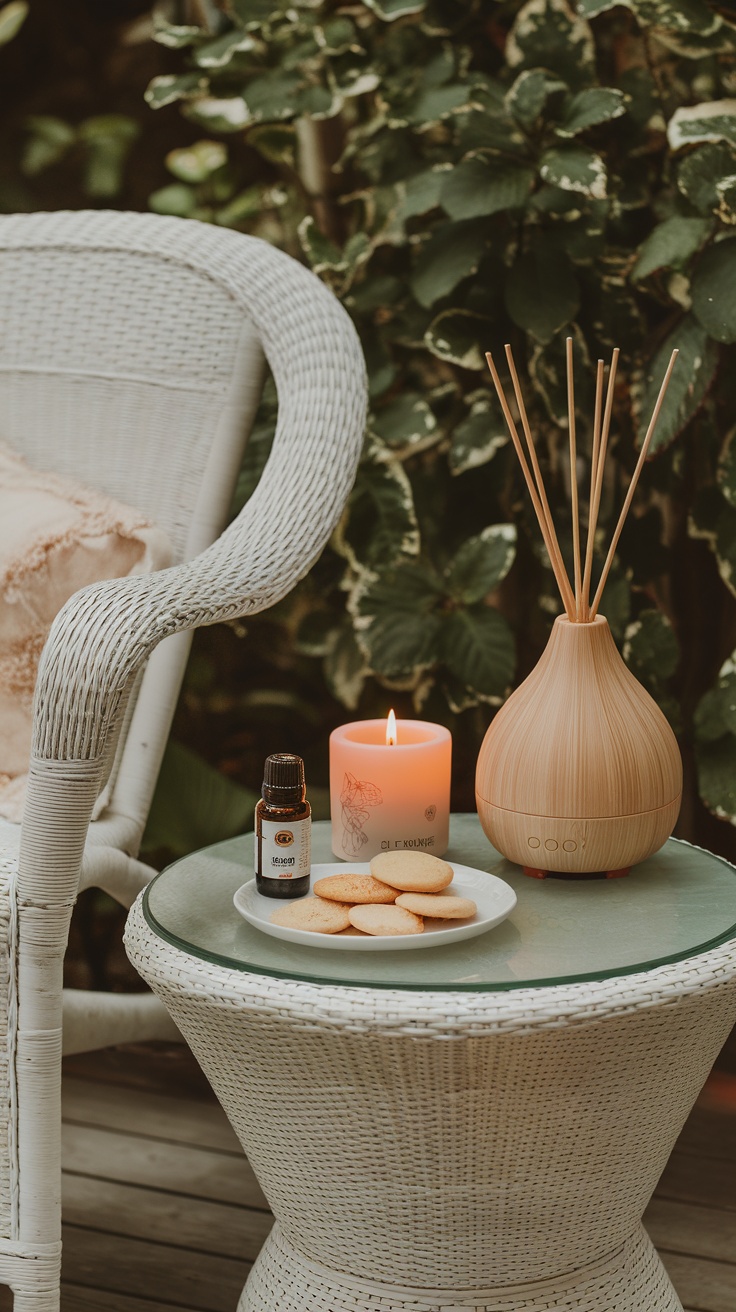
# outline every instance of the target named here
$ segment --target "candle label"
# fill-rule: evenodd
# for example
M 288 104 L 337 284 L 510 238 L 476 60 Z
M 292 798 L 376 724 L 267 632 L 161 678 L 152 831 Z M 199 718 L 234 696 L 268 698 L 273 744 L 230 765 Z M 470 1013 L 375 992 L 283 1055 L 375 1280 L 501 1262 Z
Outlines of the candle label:
M 387 839 L 381 840 L 380 847 L 382 851 L 395 850 L 425 850 L 433 848 L 436 842 L 436 834 L 432 834 L 422 837 L 409 837 L 392 840 Z
M 343 836 L 342 847 L 347 856 L 356 858 L 360 853 L 361 847 L 369 841 L 363 826 L 370 817 L 369 808 L 383 805 L 383 796 L 381 790 L 374 784 L 365 780 L 358 780 L 351 772 L 345 772 L 341 797 Z
M 300 878 L 310 873 L 311 861 L 311 818 L 284 823 L 261 819 L 261 835 L 256 845 L 255 862 L 255 873 L 264 878 L 287 880 Z

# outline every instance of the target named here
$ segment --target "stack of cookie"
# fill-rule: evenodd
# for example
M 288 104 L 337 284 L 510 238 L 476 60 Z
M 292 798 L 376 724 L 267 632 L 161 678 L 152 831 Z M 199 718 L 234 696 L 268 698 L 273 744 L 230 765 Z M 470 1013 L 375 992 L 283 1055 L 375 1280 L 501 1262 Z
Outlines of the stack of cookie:
M 477 906 L 472 900 L 446 892 L 453 878 L 453 869 L 448 863 L 423 852 L 383 852 L 370 862 L 370 875 L 346 872 L 324 877 L 314 883 L 313 894 L 277 909 L 270 918 L 274 924 L 320 933 L 357 935 L 362 934 L 391 936 L 422 933 L 425 929 L 435 929 L 448 920 L 467 920 L 476 914 Z

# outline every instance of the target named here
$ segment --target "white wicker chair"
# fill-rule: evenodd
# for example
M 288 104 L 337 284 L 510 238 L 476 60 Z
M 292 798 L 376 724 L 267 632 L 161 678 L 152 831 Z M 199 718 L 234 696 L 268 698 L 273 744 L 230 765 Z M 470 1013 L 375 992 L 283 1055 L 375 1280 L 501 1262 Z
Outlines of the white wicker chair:
M 99 885 L 128 906 L 153 872 L 136 858 L 194 627 L 263 610 L 285 595 L 316 559 L 342 511 L 359 459 L 365 412 L 365 371 L 358 339 L 344 310 L 312 274 L 263 242 L 194 222 L 117 213 L 60 213 L 0 217 L 0 433 L 35 466 L 74 476 L 146 512 L 172 539 L 176 565 L 157 574 L 106 582 L 78 592 L 57 618 L 42 657 L 36 696 L 32 758 L 23 826 L 0 829 L 0 985 L 8 1024 L 0 1044 L 0 1280 L 14 1287 L 14 1312 L 55 1312 L 59 1304 L 60 1230 L 60 1064 L 62 1049 L 62 968 L 72 907 L 80 887 Z M 125 999 L 83 995 L 64 1009 L 65 1046 L 74 1050 L 163 1033 L 160 1002 L 146 995 Z M 279 422 L 271 456 L 257 490 L 237 520 L 221 532 L 262 382 L 264 355 L 273 370 L 279 396 Z M 92 809 L 106 781 L 111 791 L 105 811 L 90 825 Z

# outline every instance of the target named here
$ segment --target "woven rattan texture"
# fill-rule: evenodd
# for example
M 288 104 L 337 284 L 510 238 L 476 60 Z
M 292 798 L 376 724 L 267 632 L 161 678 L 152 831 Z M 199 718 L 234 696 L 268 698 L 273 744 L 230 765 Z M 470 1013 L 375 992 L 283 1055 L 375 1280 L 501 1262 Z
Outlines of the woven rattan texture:
M 128 923 L 126 943 L 131 960 L 163 1000 L 192 1047 L 234 1126 L 283 1231 L 301 1254 L 349 1277 L 414 1288 L 482 1289 L 529 1282 L 598 1262 L 629 1240 L 736 1012 L 736 968 L 731 945 L 678 964 L 614 980 L 496 994 L 440 994 L 319 986 L 220 969 L 183 953 L 155 937 L 136 904 Z
M 85 276 L 80 278 L 80 253 L 76 250 L 1 249 L 7 226 L 0 223 L 0 317 L 5 329 L 0 347 L 0 432 L 38 468 L 48 467 L 88 482 L 148 514 L 169 535 L 177 561 L 182 560 L 220 417 L 232 402 L 231 381 L 236 368 L 259 391 L 262 355 L 258 335 L 237 301 L 221 284 L 176 262 L 128 251 L 121 265 L 120 250 L 84 252 Z M 243 323 L 250 325 L 249 337 L 243 339 Z M 42 293 L 42 313 L 33 313 Z M 191 314 L 181 314 L 182 304 L 191 306 Z M 160 477 L 163 457 L 168 477 Z
M 238 1312 L 682 1312 L 680 1302 L 649 1239 L 640 1227 L 617 1252 L 568 1278 L 564 1275 L 549 1281 L 497 1290 L 433 1291 L 391 1289 L 350 1280 L 303 1257 L 288 1243 L 277 1223 L 259 1255 L 238 1306 Z
M 243 513 L 212 547 L 188 564 L 152 577 L 116 581 L 89 589 L 65 606 L 51 633 L 39 674 L 34 752 L 38 758 L 94 759 L 104 754 L 135 674 L 156 644 L 167 634 L 262 610 L 282 597 L 309 568 L 335 525 L 353 480 L 361 445 L 366 402 L 365 369 L 357 336 L 340 304 L 312 274 L 263 242 L 201 224 L 143 215 L 71 214 L 0 217 L 0 243 L 11 305 L 19 306 L 25 294 L 49 299 L 49 326 L 40 328 L 41 344 L 18 324 L 20 343 L 3 348 L 0 365 L 9 379 L 0 389 L 11 442 L 20 418 L 35 432 L 76 406 L 83 373 L 85 406 L 92 375 L 93 423 L 104 425 L 109 392 L 101 376 L 114 372 L 117 403 L 108 411 L 126 448 L 128 469 L 142 456 L 138 501 L 118 484 L 113 490 L 147 509 L 162 510 L 152 489 L 161 479 L 161 447 L 156 481 L 145 463 L 153 430 L 146 430 L 150 387 L 169 391 L 171 404 L 182 386 L 191 418 L 166 481 L 170 505 L 179 494 L 177 468 L 190 469 L 189 487 L 195 489 L 203 468 L 197 442 L 206 408 L 218 391 L 224 398 L 245 319 L 270 362 L 279 395 L 278 426 L 266 471 Z M 192 281 L 191 317 L 166 315 L 166 267 L 179 285 L 182 275 Z M 80 256 L 97 271 L 70 327 L 63 291 L 78 274 Z M 86 469 L 94 469 L 91 428 L 84 418 Z M 33 409 L 32 395 L 53 400 L 40 414 Z M 80 634 L 85 644 L 84 678 L 78 668 Z M 54 370 L 41 354 L 46 331 Z M 125 250 L 125 282 L 121 281 L 120 250 Z M 177 524 L 163 514 L 163 526 L 177 532 Z M 197 368 L 189 366 L 195 335 Z M 65 346 L 57 344 L 62 323 Z M 201 334 L 210 342 L 202 352 Z
M 0 430 L 17 449 L 23 449 L 34 466 L 42 468 L 50 463 L 43 442 L 32 435 L 51 423 L 50 415 L 76 435 L 74 443 L 64 441 L 53 467 L 56 471 L 75 479 L 83 469 L 85 481 L 145 513 L 150 520 L 167 531 L 175 562 L 185 559 L 188 534 L 210 448 L 212 409 L 225 399 L 207 391 L 181 391 L 135 380 L 107 379 L 42 378 L 30 373 L 15 380 L 11 397 L 18 416 L 11 414 L 5 390 L 5 404 L 0 403 Z M 180 440 L 169 448 L 167 478 L 161 478 L 161 438 L 174 420 Z M 131 461 L 130 440 L 101 444 L 100 434 L 135 435 L 134 457 Z M 0 398 L 3 393 L 0 375 Z
M 232 329 L 241 319 L 237 298 L 211 279 L 201 256 L 187 272 L 193 314 L 184 321 L 172 318 L 168 293 L 170 283 L 181 278 L 180 258 L 171 251 L 169 281 L 165 265 L 152 254 L 132 248 L 126 260 L 124 283 L 119 276 L 117 258 L 122 217 L 117 214 L 86 224 L 76 215 L 54 215 L 53 241 L 45 248 L 38 241 L 39 232 L 48 226 L 48 216 L 15 216 L 2 225 L 4 251 L 0 257 L 0 278 L 7 335 L 3 334 L 2 369 L 10 372 L 65 373 L 82 378 L 92 367 L 99 376 L 126 376 L 211 392 L 228 385 L 239 334 Z M 69 306 L 58 292 L 74 289 L 74 331 L 70 331 Z M 38 317 L 28 310 L 41 295 L 45 313 Z M 84 278 L 80 278 L 78 250 L 85 249 Z M 22 249 L 33 250 L 33 260 L 18 258 Z M 142 328 L 138 334 L 120 329 L 136 323 Z M 233 308 L 230 320 L 222 313 L 229 299 Z M 132 232 L 127 218 L 122 220 L 126 235 Z M 69 238 L 65 249 L 64 226 Z M 203 229 L 196 228 L 200 242 Z
M 0 1238 L 15 1238 L 17 1223 L 17 1168 L 14 1164 L 16 1144 L 15 1068 L 15 1029 L 17 1022 L 16 957 L 17 939 L 16 882 L 18 859 L 15 851 L 0 848 Z
M 141 509 L 168 532 L 174 547 L 174 567 L 154 575 L 110 581 L 76 594 L 57 618 L 41 660 L 34 715 L 34 742 L 18 860 L 18 951 L 0 885 L 0 939 L 7 944 L 8 980 L 18 968 L 18 1025 L 10 1003 L 6 1052 L 17 1051 L 18 1136 L 0 1044 L 0 1274 L 15 1289 L 15 1312 L 59 1312 L 62 977 L 70 914 L 81 881 L 105 887 L 127 906 L 150 872 L 135 859 L 186 659 L 188 635 L 195 627 L 264 610 L 288 592 L 316 559 L 341 515 L 360 458 L 366 407 L 365 369 L 358 338 L 347 314 L 315 276 L 268 244 L 208 225 L 148 215 L 75 212 L 0 217 L 0 432 L 37 466 L 73 475 Z M 278 389 L 278 422 L 272 452 L 257 489 L 237 519 L 222 533 L 262 383 L 266 357 Z M 90 817 L 123 730 L 125 734 L 109 808 L 90 831 Z M 5 1241 L 5 1162 L 17 1205 L 17 1236 Z M 0 953 L 0 994 L 6 988 Z

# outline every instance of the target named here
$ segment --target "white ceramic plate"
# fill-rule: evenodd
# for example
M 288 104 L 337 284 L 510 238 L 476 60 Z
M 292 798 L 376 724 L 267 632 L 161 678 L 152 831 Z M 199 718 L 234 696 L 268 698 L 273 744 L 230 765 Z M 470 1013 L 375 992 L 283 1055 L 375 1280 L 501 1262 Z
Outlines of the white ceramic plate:
M 365 937 L 319 933 L 280 926 L 272 923 L 270 917 L 278 906 L 284 906 L 285 902 L 259 895 L 254 878 L 239 888 L 233 898 L 236 909 L 249 923 L 266 934 L 289 942 L 326 949 L 357 951 L 416 949 L 452 943 L 484 933 L 504 920 L 515 907 L 517 899 L 514 890 L 500 878 L 471 867 L 454 864 L 454 877 L 451 885 L 441 893 L 473 898 L 478 908 L 475 916 L 471 920 L 455 921 L 432 922 L 432 927 L 419 934 Z M 317 879 L 337 873 L 370 873 L 370 865 L 339 862 L 313 865 L 311 869 L 310 890 Z

